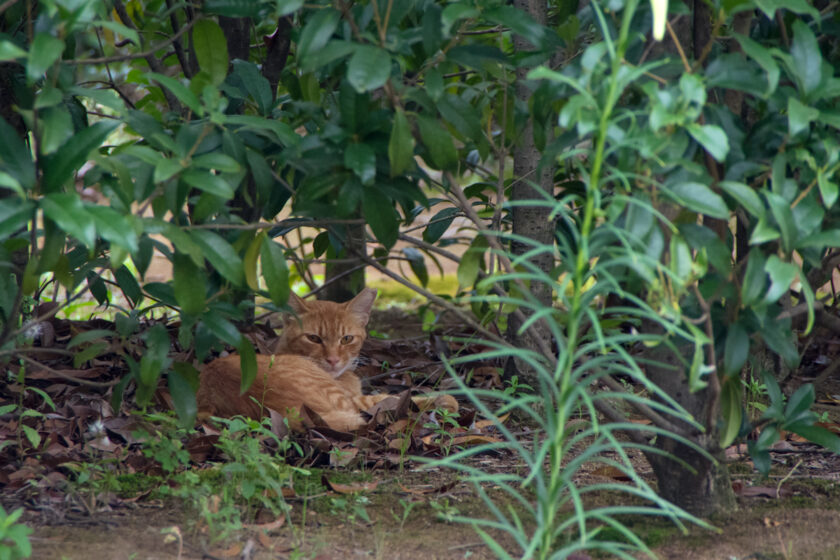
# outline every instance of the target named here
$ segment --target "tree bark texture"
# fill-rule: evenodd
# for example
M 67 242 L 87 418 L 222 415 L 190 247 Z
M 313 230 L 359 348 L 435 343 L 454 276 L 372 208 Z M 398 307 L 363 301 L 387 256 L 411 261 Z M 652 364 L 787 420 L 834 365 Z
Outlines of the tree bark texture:
M 350 300 L 365 288 L 365 277 L 361 259 L 355 260 L 358 256 L 366 254 L 366 246 L 365 225 L 347 225 L 344 229 L 344 247 L 339 251 L 335 253 L 336 260 L 327 262 L 325 274 L 325 285 L 319 295 L 320 299 L 338 302 L 344 302 Z
M 513 170 L 514 180 L 510 200 L 517 202 L 544 198 L 543 193 L 553 193 L 553 165 L 540 166 L 541 152 L 536 146 L 533 131 L 533 122 L 529 115 L 523 128 L 519 133 L 513 153 Z M 554 246 L 554 225 L 550 218 L 550 209 L 538 206 L 514 206 L 512 210 L 512 230 L 514 235 L 531 239 L 542 245 Z M 515 7 L 528 13 L 537 23 L 545 25 L 547 20 L 547 3 L 543 0 L 514 0 Z M 517 68 L 515 87 L 516 104 L 526 110 L 533 91 L 524 78 L 529 68 Z M 517 334 L 521 324 L 512 314 L 509 318 L 509 336 L 517 346 L 536 349 L 538 345 L 526 334 Z M 529 288 L 541 306 L 552 306 L 552 287 L 545 283 L 533 282 Z M 537 387 L 535 374 L 510 361 L 506 368 L 506 376 L 517 374 L 533 387 Z M 547 252 L 531 259 L 531 263 L 547 274 L 554 266 L 553 252 Z M 514 35 L 514 46 L 517 53 L 534 49 L 524 36 Z M 513 255 L 521 255 L 532 249 L 533 245 L 512 241 L 510 249 Z M 550 335 L 535 325 L 538 335 L 548 340 Z M 522 308 L 523 314 L 529 314 L 527 309 Z
M 736 505 L 727 467 L 722 461 L 723 453 L 719 446 L 719 433 L 717 429 L 716 398 L 708 388 L 691 393 L 685 368 L 670 350 L 654 348 L 647 353 L 651 363 L 645 368 L 648 378 L 688 411 L 701 424 L 705 424 L 705 433 L 679 421 L 679 426 L 689 433 L 689 438 L 710 454 L 712 459 L 683 443 L 671 438 L 658 435 L 654 446 L 668 453 L 671 457 L 647 452 L 646 457 L 657 477 L 659 495 L 691 513 L 702 517 L 735 509 Z

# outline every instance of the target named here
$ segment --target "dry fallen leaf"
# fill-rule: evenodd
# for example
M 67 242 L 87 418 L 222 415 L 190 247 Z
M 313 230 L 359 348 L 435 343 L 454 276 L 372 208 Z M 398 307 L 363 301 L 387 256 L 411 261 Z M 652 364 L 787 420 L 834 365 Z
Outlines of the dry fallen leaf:
M 286 519 L 285 514 L 277 517 L 274 521 L 268 523 L 258 524 L 248 524 L 244 526 L 249 529 L 253 529 L 261 531 L 272 531 L 280 528 L 284 526 Z M 265 545 L 263 546 L 269 547 Z
M 614 466 L 606 465 L 593 470 L 590 474 L 605 477 L 624 482 L 629 482 L 631 479 L 626 473 Z
M 363 492 L 369 492 L 375 490 L 380 482 L 378 481 L 373 481 L 369 482 L 344 484 L 331 481 L 324 475 L 322 478 L 322 484 L 332 490 L 341 494 L 353 494 Z

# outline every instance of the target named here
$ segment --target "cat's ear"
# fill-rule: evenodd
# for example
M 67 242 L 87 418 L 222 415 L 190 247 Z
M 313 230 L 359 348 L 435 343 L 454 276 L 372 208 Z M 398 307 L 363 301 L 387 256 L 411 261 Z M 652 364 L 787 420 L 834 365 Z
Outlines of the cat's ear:
M 356 296 L 345 304 L 349 312 L 359 317 L 365 325 L 367 323 L 374 301 L 378 294 L 377 290 L 372 288 L 366 288 Z
M 288 304 L 292 311 L 295 315 L 299 315 L 304 314 L 307 310 L 307 304 L 305 301 L 292 291 L 289 295 Z

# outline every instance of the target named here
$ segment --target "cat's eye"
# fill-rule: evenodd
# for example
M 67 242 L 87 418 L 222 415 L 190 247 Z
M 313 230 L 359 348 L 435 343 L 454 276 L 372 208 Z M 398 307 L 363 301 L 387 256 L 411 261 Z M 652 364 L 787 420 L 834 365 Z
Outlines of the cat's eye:
M 322 344 L 322 340 L 318 335 L 312 334 L 305 334 L 306 338 L 311 342 L 315 344 Z
M 341 344 L 345 345 L 350 343 L 354 340 L 354 336 L 352 335 L 346 335 L 341 338 Z

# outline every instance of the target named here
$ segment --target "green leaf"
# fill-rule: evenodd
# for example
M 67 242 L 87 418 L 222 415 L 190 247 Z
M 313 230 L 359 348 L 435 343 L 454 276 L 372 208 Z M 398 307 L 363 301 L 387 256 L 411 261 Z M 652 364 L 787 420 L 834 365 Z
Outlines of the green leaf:
M 770 192 L 765 192 L 764 194 L 773 215 L 780 229 L 783 248 L 788 253 L 792 252 L 797 240 L 797 229 L 790 206 L 780 195 Z
M 434 169 L 454 171 L 457 167 L 458 163 L 457 153 L 452 139 L 448 132 L 444 130 L 436 120 L 418 114 L 417 121 L 422 139 L 431 160 L 426 162 Z
M 41 437 L 37 430 L 31 427 L 24 424 L 20 424 L 20 427 L 32 447 L 37 448 L 40 446 L 41 441 Z
M 516 8 L 510 5 L 505 6 L 501 6 L 484 11 L 482 15 L 487 19 L 510 29 L 536 47 L 540 48 L 544 46 L 546 35 L 545 28 L 534 21 L 525 10 Z
M 667 191 L 677 203 L 689 210 L 703 214 L 711 217 L 725 220 L 729 218 L 729 211 L 722 197 L 703 184 L 694 182 L 685 182 L 671 186 Z
M 330 8 L 326 8 L 317 11 L 306 23 L 300 34 L 297 50 L 297 55 L 301 65 L 305 65 L 308 58 L 324 47 L 337 28 L 340 17 L 338 11 Z
M 732 181 L 721 181 L 718 185 L 721 189 L 731 196 L 748 212 L 755 217 L 760 217 L 764 216 L 765 208 L 759 196 L 754 189 L 743 183 Z
M 794 36 L 790 51 L 792 62 L 791 71 L 796 75 L 799 86 L 805 95 L 809 95 L 819 88 L 824 79 L 823 68 L 823 60 L 817 39 L 807 24 L 797 18 L 792 25 Z
M 219 86 L 225 79 L 227 75 L 229 60 L 226 37 L 218 24 L 210 19 L 201 19 L 195 23 L 192 33 L 194 51 L 201 70 L 207 72 L 213 84 Z
M 776 90 L 780 75 L 780 70 L 770 51 L 758 43 L 743 35 L 735 34 L 735 37 L 746 54 L 755 60 L 765 72 L 766 78 L 768 85 L 766 91 L 762 97 L 766 99 Z
M 240 394 L 244 394 L 253 383 L 257 374 L 257 369 L 256 356 L 254 348 L 250 341 L 246 338 L 242 336 L 242 341 L 238 348 L 240 356 L 241 382 L 241 387 Z
M 452 125 L 463 137 L 465 141 L 478 143 L 482 140 L 483 134 L 479 115 L 477 110 L 469 103 L 457 95 L 448 94 L 443 96 L 437 104 L 437 108 L 446 121 Z
M 261 270 L 270 296 L 273 303 L 278 306 L 285 305 L 288 300 L 290 288 L 289 283 L 289 273 L 285 258 L 285 255 L 282 247 L 271 239 L 267 239 L 260 249 Z
M 70 139 L 73 135 L 73 125 L 70 113 L 63 107 L 49 107 L 41 112 L 41 119 L 42 131 L 40 149 L 42 155 L 50 154 L 56 151 Z
M 4 172 L 0 171 L 0 187 L 9 189 L 15 192 L 19 197 L 24 198 L 26 197 L 26 193 L 24 191 L 19 181 L 14 177 Z
M 386 50 L 369 45 L 360 45 L 356 49 L 349 62 L 347 70 L 347 77 L 349 82 L 357 92 L 361 93 L 373 90 L 383 86 L 390 76 L 391 68 L 391 58 Z
M 394 245 L 397 239 L 400 219 L 398 214 L 394 208 L 393 203 L 391 199 L 378 190 L 371 188 L 365 189 L 362 207 L 364 216 L 366 221 L 370 227 L 377 240 L 389 249 Z
M 482 235 L 478 235 L 474 239 L 467 250 L 464 254 L 458 266 L 457 275 L 460 290 L 472 288 L 478 278 L 479 271 L 484 268 L 484 254 L 488 247 L 487 239 Z
M 799 353 L 795 342 L 793 333 L 788 322 L 785 329 L 776 322 L 768 321 L 759 332 L 766 344 L 766 346 L 781 357 L 787 366 L 794 368 L 798 367 L 800 359 Z
M 300 66 L 300 70 L 308 75 L 314 71 L 327 66 L 355 52 L 358 46 L 357 44 L 349 41 L 335 39 L 331 39 L 322 49 L 310 54 Z M 303 95 L 306 100 L 308 95 Z
M 132 304 L 133 308 L 137 306 L 143 298 L 143 294 L 138 282 L 133 273 L 124 265 L 114 271 L 115 280 L 123 293 Z
M 91 89 L 78 86 L 73 86 L 68 88 L 67 92 L 76 97 L 85 97 L 90 99 L 99 104 L 119 112 L 125 111 L 125 103 L 114 90 L 106 89 Z
M 203 191 L 227 200 L 233 198 L 235 192 L 233 188 L 223 177 L 209 172 L 194 169 L 190 169 L 181 175 L 181 179 L 189 185 Z
M 422 38 L 423 48 L 427 58 L 431 59 L 436 52 L 438 51 L 442 41 L 442 22 L 441 17 L 442 11 L 439 5 L 433 3 L 426 6 L 422 16 Z
M 60 59 L 65 46 L 63 41 L 45 32 L 37 32 L 30 48 L 26 69 L 27 77 L 30 82 L 34 82 L 40 79 L 53 64 Z
M 201 313 L 205 307 L 206 288 L 205 271 L 196 266 L 192 259 L 180 252 L 176 252 L 173 258 L 173 290 L 175 298 L 183 313 L 195 315 Z
M 243 282 L 243 263 L 235 249 L 223 238 L 217 234 L 207 230 L 196 229 L 191 231 L 190 235 L 197 245 L 201 247 L 204 256 L 222 276 L 234 285 L 241 286 Z
M 752 245 L 757 245 L 780 238 L 780 233 L 773 227 L 769 224 L 767 219 L 763 214 L 759 219 L 750 237 L 749 244 Z
M 359 178 L 364 185 L 369 185 L 373 183 L 376 175 L 376 156 L 374 151 L 368 144 L 358 144 L 354 143 L 347 146 L 344 152 L 344 166 L 353 171 L 355 175 Z
M 725 375 L 732 376 L 738 374 L 749 356 L 750 342 L 749 336 L 743 327 L 738 323 L 732 323 L 728 329 L 725 343 L 723 365 Z
M 394 118 L 388 146 L 388 154 L 390 165 L 390 171 L 391 177 L 397 176 L 410 169 L 413 165 L 414 147 L 415 143 L 406 117 L 403 111 L 399 109 L 394 113 Z
M 192 162 L 195 167 L 206 169 L 211 169 L 229 173 L 236 173 L 241 170 L 241 166 L 237 160 L 232 157 L 220 152 L 212 152 L 193 157 Z
M 451 29 L 454 23 L 461 19 L 469 19 L 476 18 L 480 15 L 478 9 L 465 3 L 456 2 L 448 5 L 444 9 L 441 15 L 441 21 L 443 30 L 447 37 L 451 33 Z
M 802 249 L 812 247 L 823 249 L 829 247 L 840 247 L 840 229 L 828 229 L 813 234 L 801 239 L 797 243 L 797 249 Z
M 156 81 L 174 94 L 177 99 L 183 103 L 197 116 L 203 116 L 203 109 L 197 96 L 190 91 L 189 88 L 176 79 L 154 72 L 150 72 L 146 74 L 147 79 Z
M 210 310 L 203 315 L 201 321 L 213 335 L 233 347 L 240 347 L 244 338 L 232 323 L 223 317 L 217 312 Z
M 256 65 L 247 61 L 237 59 L 233 61 L 233 75 L 240 80 L 245 90 L 256 102 L 261 115 L 267 116 L 270 112 L 273 106 L 273 98 L 271 88 L 269 82 L 261 73 Z M 251 119 L 258 118 L 251 116 Z
M 769 20 L 774 20 L 776 11 L 780 9 L 786 9 L 798 14 L 809 15 L 816 20 L 820 20 L 820 13 L 811 3 L 806 0 L 755 0 L 754 3 L 766 16 Z
M 94 246 L 96 235 L 96 230 L 94 222 L 82 203 L 78 195 L 74 193 L 58 193 L 48 194 L 40 200 L 40 206 L 46 216 L 57 224 L 63 231 L 79 240 L 90 249 Z
M 786 405 L 784 414 L 787 419 L 798 417 L 803 412 L 808 411 L 815 402 L 815 398 L 814 389 L 812 384 L 805 384 L 801 386 L 790 396 Z
M 24 190 L 31 190 L 35 183 L 35 169 L 29 148 L 19 135 L 16 130 L 0 116 L 0 136 L 3 140 L 0 144 L 0 163 L 4 172 L 15 179 Z
M 166 158 L 160 157 L 155 165 L 153 180 L 156 183 L 161 183 L 167 181 L 175 175 L 182 171 L 184 167 L 179 159 L 175 158 Z
M 765 261 L 763 253 L 754 247 L 749 253 L 746 269 L 741 289 L 741 302 L 743 307 L 748 307 L 757 302 L 765 290 L 766 284 Z
M 91 25 L 100 26 L 120 35 L 133 42 L 135 46 L 140 46 L 141 44 L 138 32 L 134 29 L 130 28 L 123 24 L 117 21 L 105 20 L 98 20 L 91 23 Z
M 407 247 L 402 249 L 402 253 L 409 262 L 410 267 L 422 286 L 426 287 L 428 283 L 429 277 L 423 253 L 414 247 Z
M 179 426 L 186 428 L 191 428 L 194 426 L 197 413 L 196 393 L 188 379 L 178 371 L 181 368 L 175 368 L 167 375 L 167 381 L 170 393 L 179 422 Z
M 804 105 L 794 97 L 788 97 L 788 127 L 790 136 L 794 136 L 803 131 L 809 129 L 811 122 L 819 119 L 820 113 L 818 109 Z
M 802 426 L 799 425 L 787 427 L 793 432 L 803 437 L 809 441 L 817 444 L 835 453 L 840 453 L 840 436 L 820 426 L 813 425 L 809 426 Z
M 73 359 L 74 368 L 80 368 L 85 363 L 105 353 L 109 348 L 109 344 L 104 342 L 100 342 L 91 345 L 74 354 Z
M 260 133 L 264 133 L 271 139 L 287 147 L 295 146 L 300 143 L 300 136 L 285 123 L 279 121 L 274 119 L 269 119 L 248 115 L 230 115 L 226 116 L 226 123 L 242 125 L 245 128 Z
M 85 207 L 87 212 L 92 218 L 99 236 L 105 239 L 114 245 L 121 247 L 132 253 L 137 251 L 138 247 L 138 240 L 136 232 L 129 221 L 122 215 L 112 208 L 100 205 L 89 205 Z
M 675 279 L 682 283 L 688 282 L 692 271 L 693 258 L 690 250 L 684 238 L 678 235 L 673 235 L 670 244 L 670 258 L 669 267 Z
M 50 193 L 58 191 L 66 181 L 70 179 L 73 175 L 87 160 L 91 152 L 100 147 L 105 140 L 120 123 L 119 121 L 100 121 L 74 134 L 73 141 L 65 144 L 56 152 L 42 159 L 44 172 L 43 179 L 43 188 L 45 193 Z
M 17 198 L 0 198 L 0 241 L 24 229 L 33 216 L 34 203 L 30 201 Z M 7 270 L 4 274 L 9 274 Z
M 259 284 L 257 278 L 257 258 L 260 252 L 260 248 L 266 237 L 266 234 L 263 230 L 252 239 L 247 248 L 243 260 L 243 268 L 246 284 L 251 290 L 255 292 L 259 291 Z
M 693 357 L 688 371 L 689 383 L 689 391 L 694 392 L 704 389 L 709 383 L 702 377 L 709 372 L 704 362 L 705 357 L 704 346 L 710 342 L 703 332 L 695 324 L 687 323 L 687 327 L 693 337 Z M 714 376 L 714 371 L 710 373 Z
M 771 285 L 763 297 L 763 303 L 768 304 L 775 302 L 790 289 L 791 285 L 796 279 L 800 272 L 800 268 L 795 264 L 782 261 L 777 255 L 772 255 L 768 258 L 764 268 L 770 278 Z
M 830 209 L 838 199 L 838 187 L 837 182 L 829 181 L 825 174 L 822 170 L 818 170 L 817 174 L 818 184 L 821 196 L 826 209 Z
M 0 62 L 5 62 L 22 59 L 27 56 L 27 52 L 19 47 L 14 42 L 4 39 L 0 41 Z
M 460 212 L 459 208 L 450 207 L 442 210 L 436 214 L 430 219 L 426 228 L 423 232 L 423 239 L 428 243 L 436 243 L 443 235 L 452 223 L 454 219 Z
M 724 422 L 723 428 L 720 434 L 720 444 L 723 449 L 732 444 L 740 431 L 743 417 L 743 410 L 741 405 L 742 397 L 741 381 L 739 377 L 733 377 L 723 384 L 721 392 L 721 400 L 720 407 Z
M 139 405 L 143 406 L 149 402 L 156 386 L 161 372 L 169 366 L 170 339 L 165 326 L 158 324 L 147 330 L 144 336 L 146 349 L 141 358 L 139 375 L 137 380 L 138 390 L 137 400 Z
M 725 132 L 719 127 L 715 125 L 705 125 L 691 124 L 686 127 L 689 133 L 716 161 L 720 162 L 724 161 L 729 150 L 728 139 Z

